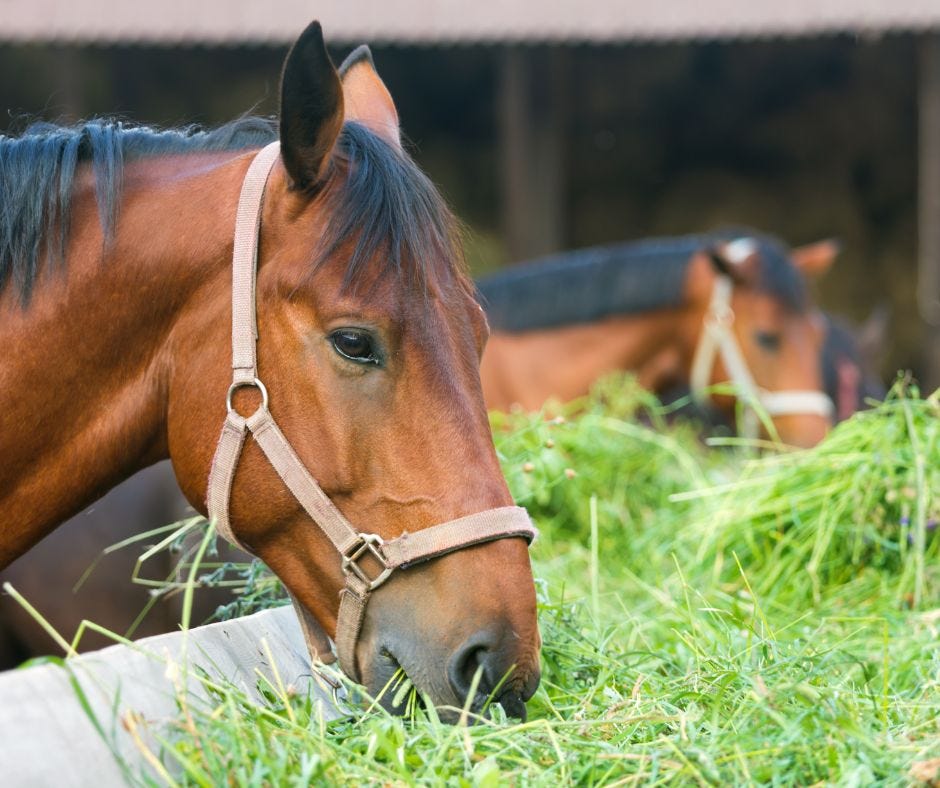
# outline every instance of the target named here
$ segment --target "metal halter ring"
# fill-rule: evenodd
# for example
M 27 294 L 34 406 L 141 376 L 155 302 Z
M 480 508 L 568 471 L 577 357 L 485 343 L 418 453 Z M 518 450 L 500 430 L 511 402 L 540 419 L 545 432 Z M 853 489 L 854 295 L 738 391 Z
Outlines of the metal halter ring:
M 384 556 L 379 549 L 385 542 L 379 534 L 361 533 L 359 536 L 360 542 L 353 547 L 350 551 L 342 556 L 342 570 L 345 575 L 353 574 L 366 585 L 369 592 L 373 591 L 384 583 L 392 573 L 394 567 L 389 567 Z M 358 563 L 359 559 L 368 552 L 384 567 L 382 571 L 376 578 L 371 578 Z
M 262 397 L 262 402 L 259 409 L 267 410 L 269 401 L 268 392 L 263 383 L 256 377 L 250 380 L 233 382 L 229 388 L 226 397 L 226 406 L 229 414 L 235 413 L 233 406 L 233 395 L 236 390 L 243 387 L 254 387 L 258 389 Z

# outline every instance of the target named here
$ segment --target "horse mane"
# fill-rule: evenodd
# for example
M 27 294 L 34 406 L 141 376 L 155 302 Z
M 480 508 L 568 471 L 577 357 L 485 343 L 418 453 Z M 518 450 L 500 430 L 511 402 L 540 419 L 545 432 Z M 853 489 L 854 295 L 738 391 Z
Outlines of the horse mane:
M 31 124 L 19 138 L 0 136 L 0 292 L 12 279 L 25 303 L 34 288 L 43 256 L 50 266 L 63 262 L 69 234 L 72 194 L 80 164 L 90 164 L 95 177 L 95 191 L 100 222 L 106 239 L 113 235 L 121 197 L 124 164 L 130 160 L 184 152 L 238 150 L 263 144 L 276 136 L 271 121 L 246 116 L 211 131 L 192 126 L 165 130 L 129 125 L 117 120 L 94 120 L 68 127 L 43 122 Z
M 0 136 L 0 293 L 12 282 L 25 305 L 29 301 L 43 262 L 50 267 L 63 264 L 69 235 L 72 194 L 80 164 L 92 167 L 98 213 L 106 242 L 112 238 L 118 219 L 124 167 L 129 161 L 181 153 L 237 151 L 260 147 L 278 138 L 275 121 L 248 115 L 211 130 L 192 126 L 170 129 L 131 125 L 117 120 L 96 119 L 73 126 L 32 123 L 20 137 Z M 345 123 L 334 150 L 338 162 L 323 189 L 333 208 L 313 266 L 322 264 L 352 237 L 357 241 L 347 264 L 345 283 L 350 284 L 383 251 L 386 269 L 410 267 L 418 280 L 425 284 L 429 266 L 444 257 L 452 264 L 462 261 L 457 223 L 435 188 L 408 155 L 388 144 L 359 124 Z M 457 266 L 458 277 L 464 278 L 462 265 Z
M 704 234 L 658 238 L 594 247 L 553 255 L 513 266 L 477 281 L 477 289 L 493 329 L 515 332 L 594 322 L 612 316 L 633 314 L 677 306 L 682 300 L 687 267 L 694 253 L 720 242 L 746 237 L 758 242 L 762 262 L 757 288 L 778 298 L 789 308 L 800 311 L 806 308 L 805 284 L 789 258 L 788 250 L 776 238 L 745 228 L 731 228 Z

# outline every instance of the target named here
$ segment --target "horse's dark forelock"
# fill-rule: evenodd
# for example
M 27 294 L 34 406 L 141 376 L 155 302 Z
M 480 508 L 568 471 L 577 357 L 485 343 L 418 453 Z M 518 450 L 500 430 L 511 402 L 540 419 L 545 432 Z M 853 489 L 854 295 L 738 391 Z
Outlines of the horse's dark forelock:
M 732 227 L 719 229 L 698 237 L 702 243 L 713 246 L 719 242 L 729 242 L 740 239 L 750 239 L 756 242 L 760 261 L 757 281 L 753 283 L 754 288 L 777 299 L 786 307 L 796 312 L 804 312 L 808 305 L 808 295 L 804 277 L 793 263 L 790 249 L 776 237 L 747 227 Z
M 756 287 L 781 301 L 785 306 L 796 312 L 804 312 L 808 304 L 808 295 L 804 276 L 793 264 L 790 250 L 779 240 L 769 235 L 753 232 L 749 234 L 739 233 L 727 239 L 750 237 L 757 241 L 760 255 L 759 277 Z
M 162 130 L 110 120 L 93 120 L 69 128 L 41 122 L 32 125 L 19 137 L 0 137 L 0 292 L 12 283 L 27 304 L 44 260 L 50 267 L 63 263 L 68 240 L 72 195 L 79 164 L 90 164 L 94 174 L 98 212 L 105 239 L 111 238 L 117 222 L 125 163 L 136 159 L 190 152 L 234 151 L 258 147 L 276 139 L 276 123 L 265 118 L 245 117 L 211 130 L 189 127 Z M 389 270 L 410 272 L 419 283 L 427 284 L 427 274 L 442 261 L 453 267 L 460 259 L 457 224 L 434 186 L 406 154 L 392 147 L 358 124 L 345 124 L 335 148 L 341 165 L 333 169 L 337 183 L 326 184 L 332 211 L 314 263 L 322 264 L 352 237 L 356 242 L 345 273 L 346 284 L 354 283 L 367 266 L 380 259 Z
M 393 272 L 406 277 L 425 291 L 430 277 L 444 269 L 455 273 L 462 281 L 464 276 L 458 224 L 434 185 L 403 150 L 388 143 L 360 124 L 351 122 L 344 125 L 334 150 L 336 162 L 331 182 L 324 189 L 329 212 L 325 231 L 315 248 L 314 269 L 338 257 L 350 242 L 352 247 L 346 262 L 344 287 L 354 289 L 370 268 L 379 264 L 381 273 Z

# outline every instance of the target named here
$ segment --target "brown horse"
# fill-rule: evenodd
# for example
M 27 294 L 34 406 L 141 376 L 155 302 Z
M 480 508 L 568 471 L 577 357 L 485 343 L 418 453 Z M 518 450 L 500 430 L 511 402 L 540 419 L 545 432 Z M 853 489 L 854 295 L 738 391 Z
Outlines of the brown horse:
M 183 517 L 187 509 L 168 463 L 158 463 L 118 486 L 100 501 L 53 533 L 34 549 L 0 573 L 0 581 L 8 580 L 41 609 L 58 630 L 71 636 L 84 617 L 122 634 L 134 623 L 148 602 L 154 603 L 134 632 L 139 636 L 177 629 L 180 621 L 180 596 L 169 595 L 153 601 L 145 588 L 129 584 L 140 546 L 129 546 L 100 559 L 103 550 L 138 532 L 149 530 Z M 869 399 L 882 400 L 886 390 L 872 369 L 885 329 L 885 315 L 879 311 L 862 327 L 852 327 L 829 315 L 824 315 L 826 328 L 821 360 L 825 391 L 836 405 L 836 418 L 842 420 L 858 410 Z M 14 601 L 0 594 L 0 669 L 12 666 L 25 657 L 51 653 L 56 645 Z M 231 594 L 223 589 L 200 589 L 194 599 L 193 621 L 200 622 L 209 619 L 220 605 L 231 602 Z M 145 567 L 146 577 L 159 578 L 169 576 L 176 559 L 162 552 Z M 106 641 L 90 632 L 82 639 L 79 648 L 97 648 Z M 666 396 L 687 396 L 688 385 L 667 390 Z M 516 302 L 516 319 L 524 318 L 528 301 Z M 95 567 L 77 590 L 72 590 L 93 563 Z M 225 553 L 225 560 L 242 560 L 234 553 Z M 699 416 L 715 417 L 711 410 Z
M 136 533 L 157 527 L 185 516 L 186 506 L 168 464 L 161 463 L 137 474 L 65 525 L 0 574 L 0 581 L 9 580 L 38 606 L 59 631 L 71 635 L 84 617 L 124 634 L 151 600 L 145 588 L 128 584 L 140 547 L 130 546 L 99 560 L 102 550 Z M 885 329 L 885 314 L 877 313 L 861 328 L 847 326 L 843 321 L 824 314 L 826 328 L 821 363 L 826 392 L 836 405 L 836 418 L 842 420 L 863 406 L 867 399 L 883 399 L 886 390 L 871 368 Z M 0 594 L 0 669 L 11 666 L 24 657 L 50 653 L 56 644 L 10 599 Z M 134 633 L 144 635 L 177 629 L 181 620 L 178 595 L 157 599 Z M 194 600 L 193 621 L 201 622 L 212 616 L 218 606 L 231 601 L 231 595 L 223 589 L 200 589 Z M 172 569 L 172 558 L 163 552 L 145 568 L 147 577 L 166 577 Z M 91 632 L 83 638 L 79 648 L 97 648 L 105 641 Z M 525 319 L 532 300 L 525 298 L 515 304 L 516 321 Z M 94 562 L 95 567 L 76 592 L 73 588 Z M 669 390 L 667 394 L 688 395 L 688 385 Z M 241 560 L 234 554 L 225 554 L 227 560 Z
M 377 571 L 375 561 L 391 560 L 380 543 L 409 532 L 413 542 L 433 524 L 512 505 L 492 442 L 478 373 L 487 326 L 460 261 L 453 220 L 435 190 L 400 147 L 397 112 L 364 47 L 352 54 L 338 73 L 330 61 L 316 22 L 298 39 L 284 63 L 279 131 L 260 121 L 237 122 L 214 132 L 156 131 L 110 123 L 30 130 L 21 138 L 0 140 L 0 343 L 6 350 L 0 369 L 0 512 L 0 568 L 22 554 L 57 525 L 139 469 L 168 456 L 189 503 L 204 513 L 211 462 L 225 416 L 226 391 L 231 380 L 233 228 L 242 185 L 259 145 L 281 139 L 261 208 L 257 280 L 257 356 L 267 393 L 256 415 L 270 411 L 339 516 L 369 531 L 341 558 L 268 461 L 262 439 L 249 438 L 234 477 L 230 506 L 233 535 L 266 562 L 322 628 L 334 635 L 345 579 L 344 603 L 354 574 Z M 366 607 L 352 657 L 364 685 L 375 694 L 401 669 L 434 704 L 463 704 L 479 667 L 484 695 L 503 680 L 500 703 L 519 716 L 539 681 L 536 602 L 526 543 L 521 538 L 496 538 L 393 572 Z M 233 407 L 247 414 L 258 405 L 260 386 L 238 389 Z
M 793 445 L 812 446 L 824 436 L 832 420 L 828 400 L 822 393 L 820 355 L 825 329 L 820 315 L 810 304 L 804 280 L 829 268 L 838 248 L 829 241 L 789 251 L 768 236 L 735 233 L 653 240 L 584 250 L 513 267 L 477 283 L 493 330 L 480 368 L 488 407 L 506 409 L 517 403 L 527 409 L 539 409 L 550 397 L 566 401 L 584 395 L 599 376 L 618 370 L 636 370 L 641 383 L 657 393 L 682 384 L 704 392 L 706 386 L 741 378 L 755 399 L 763 398 L 780 439 Z M 733 420 L 737 404 L 734 397 L 722 394 L 710 399 Z M 702 353 L 706 337 L 714 328 L 724 332 L 721 348 Z M 724 353 L 724 344 L 736 346 Z

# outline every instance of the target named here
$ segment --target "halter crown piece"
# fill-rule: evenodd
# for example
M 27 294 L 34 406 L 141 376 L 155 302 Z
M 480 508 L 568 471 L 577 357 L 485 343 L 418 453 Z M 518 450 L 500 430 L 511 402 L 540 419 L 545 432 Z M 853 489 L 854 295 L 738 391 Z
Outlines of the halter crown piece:
M 278 141 L 262 149 L 252 161 L 242 185 L 236 217 L 233 260 L 232 313 L 233 380 L 226 399 L 227 413 L 209 475 L 207 501 L 209 516 L 221 536 L 245 550 L 233 532 L 228 513 L 233 479 L 246 437 L 250 433 L 290 491 L 338 551 L 345 580 L 337 621 L 336 648 L 341 668 L 354 680 L 361 681 L 355 652 L 369 597 L 396 571 L 472 545 L 510 537 L 522 537 L 530 543 L 537 533 L 524 508 L 510 506 L 484 511 L 384 541 L 378 534 L 359 532 L 336 507 L 313 478 L 279 428 L 268 408 L 269 394 L 258 376 L 256 355 L 257 331 L 255 290 L 258 242 L 265 184 L 280 151 Z M 335 661 L 329 639 L 320 625 L 295 596 L 291 596 L 311 657 L 322 662 Z M 263 399 L 253 415 L 243 418 L 232 406 L 233 393 L 240 387 L 257 387 Z M 372 577 L 361 564 L 361 559 L 368 554 L 382 569 Z
M 733 329 L 734 313 L 731 306 L 734 284 L 732 278 L 725 274 L 719 274 L 716 278 L 701 334 L 693 359 L 690 380 L 693 395 L 698 402 L 706 402 L 709 396 L 710 379 L 716 358 L 720 357 L 739 397 L 747 407 L 744 419 L 744 436 L 752 439 L 758 436 L 760 423 L 758 406 L 770 416 L 796 414 L 818 415 L 828 419 L 832 417 L 835 407 L 827 394 L 818 390 L 788 390 L 768 391 L 760 388 L 754 380 Z M 728 244 L 727 250 L 730 263 L 738 264 L 756 250 L 756 243 L 751 239 L 741 238 Z

